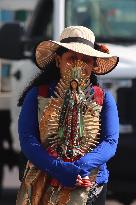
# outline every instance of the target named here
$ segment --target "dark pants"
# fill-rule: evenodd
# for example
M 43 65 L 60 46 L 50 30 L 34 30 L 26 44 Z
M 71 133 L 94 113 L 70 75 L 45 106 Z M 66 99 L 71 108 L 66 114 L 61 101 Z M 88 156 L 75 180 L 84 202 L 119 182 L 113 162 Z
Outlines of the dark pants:
M 91 202 L 93 201 L 88 199 L 87 205 L 105 205 L 106 198 L 107 188 L 107 184 L 105 184 L 99 196 L 95 201 L 96 202 Z

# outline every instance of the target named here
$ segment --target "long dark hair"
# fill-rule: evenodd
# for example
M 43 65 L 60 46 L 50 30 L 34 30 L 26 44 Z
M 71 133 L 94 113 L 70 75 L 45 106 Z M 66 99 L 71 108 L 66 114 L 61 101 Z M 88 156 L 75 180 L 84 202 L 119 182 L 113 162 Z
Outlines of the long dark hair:
M 27 93 L 32 87 L 51 83 L 53 81 L 54 81 L 58 82 L 60 79 L 60 72 L 58 67 L 56 67 L 56 62 L 54 61 L 50 63 L 44 68 L 43 69 L 29 84 L 24 90 L 18 101 L 18 106 L 22 106 L 24 99 Z M 97 76 L 92 72 L 90 77 L 90 81 L 92 84 L 93 85 L 98 85 L 98 83 Z M 63 47 L 59 47 L 57 51 L 56 52 L 57 55 L 61 56 L 66 52 L 69 50 Z

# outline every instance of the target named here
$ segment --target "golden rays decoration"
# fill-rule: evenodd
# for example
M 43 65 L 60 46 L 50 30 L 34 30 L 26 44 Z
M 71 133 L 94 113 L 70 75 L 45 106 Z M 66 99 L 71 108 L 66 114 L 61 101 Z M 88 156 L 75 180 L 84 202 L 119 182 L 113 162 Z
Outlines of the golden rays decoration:
M 73 65 L 75 66 L 71 73 L 71 75 L 73 71 L 73 77 L 78 77 L 78 79 L 80 79 L 79 87 L 85 94 L 84 95 L 87 107 L 85 113 L 83 117 L 83 136 L 81 140 L 80 145 L 77 150 L 73 151 L 74 155 L 81 156 L 90 151 L 95 147 L 96 147 L 99 142 L 100 128 L 101 124 L 100 123 L 100 114 L 102 106 L 97 104 L 96 102 L 92 100 L 92 95 L 94 94 L 89 94 L 89 98 L 87 95 L 87 89 L 91 90 L 90 89 L 91 85 L 89 81 L 88 80 L 88 76 L 85 76 L 84 72 L 79 72 L 83 68 L 80 66 L 84 66 L 84 63 L 80 61 L 75 61 L 77 62 Z M 39 124 L 41 141 L 43 142 L 47 149 L 49 147 L 54 147 L 58 144 L 64 143 L 62 142 L 58 134 L 59 126 L 59 122 L 63 104 L 66 93 L 70 88 L 69 84 L 67 84 L 71 77 L 67 75 L 67 82 L 62 79 L 61 78 L 57 85 L 54 93 L 55 93 L 56 98 L 51 98 L 48 105 L 44 108 L 41 119 Z M 62 144 L 63 149 L 65 149 L 63 145 Z
M 74 61 L 70 62 L 72 63 L 68 63 L 67 62 L 66 67 L 62 72 L 61 75 L 62 73 L 62 78 L 65 83 L 67 86 L 68 87 L 71 80 L 76 79 L 78 80 L 81 87 L 85 86 L 86 82 L 89 78 L 90 77 L 86 75 L 86 73 L 85 68 L 89 66 L 84 62 L 80 60 L 76 60 Z
M 41 142 L 44 143 L 46 142 L 47 138 L 50 139 L 58 134 L 57 133 L 57 132 L 59 124 L 59 119 L 61 108 L 62 102 L 61 100 L 57 98 L 55 99 L 56 98 L 51 98 L 51 99 L 48 106 L 45 107 L 43 111 L 42 117 L 41 117 L 39 125 L 40 133 Z M 55 137 L 54 140 L 56 140 Z

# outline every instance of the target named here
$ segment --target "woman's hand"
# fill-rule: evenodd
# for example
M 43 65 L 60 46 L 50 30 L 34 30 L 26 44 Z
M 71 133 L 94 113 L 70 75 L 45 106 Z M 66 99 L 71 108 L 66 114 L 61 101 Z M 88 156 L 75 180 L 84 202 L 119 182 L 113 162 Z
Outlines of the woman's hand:
M 79 175 L 78 174 L 76 182 L 76 186 L 83 187 L 87 187 L 85 188 L 90 187 L 91 188 L 95 183 L 95 182 L 90 180 L 88 176 L 87 176 L 83 178 Z

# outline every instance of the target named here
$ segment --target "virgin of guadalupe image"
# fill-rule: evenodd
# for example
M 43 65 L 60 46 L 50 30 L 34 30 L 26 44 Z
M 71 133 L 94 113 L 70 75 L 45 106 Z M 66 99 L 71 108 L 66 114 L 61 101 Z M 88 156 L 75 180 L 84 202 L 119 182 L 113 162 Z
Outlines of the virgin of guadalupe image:
M 78 158 L 77 157 L 76 155 L 80 153 L 82 155 L 81 151 L 80 150 L 80 145 L 83 139 L 83 118 L 86 108 L 87 108 L 86 103 L 85 96 L 81 89 L 80 89 L 78 80 L 77 79 L 73 79 L 70 83 L 70 87 L 66 92 L 63 104 L 59 122 L 58 135 L 59 137 L 62 141 L 62 148 L 64 152 L 63 156 L 62 157 L 64 161 L 73 161 Z

